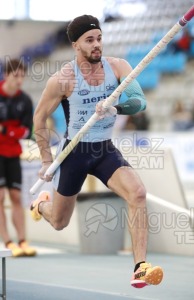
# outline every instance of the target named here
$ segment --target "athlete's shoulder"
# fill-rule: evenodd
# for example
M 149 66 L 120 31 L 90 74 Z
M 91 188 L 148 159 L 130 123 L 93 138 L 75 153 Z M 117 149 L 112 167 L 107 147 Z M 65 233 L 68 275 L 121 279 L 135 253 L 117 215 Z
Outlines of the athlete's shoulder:
M 58 75 L 62 77 L 60 78 L 71 79 L 74 77 L 74 66 L 75 62 L 73 61 L 69 62 L 68 62 L 63 65 L 59 73 L 60 74 Z
M 49 78 L 49 82 L 53 83 L 58 82 L 61 80 L 65 80 L 69 79 L 68 80 L 73 78 L 74 76 L 74 71 L 72 62 L 67 62 L 69 63 L 66 63 L 62 66 L 60 70 L 56 72 Z
M 111 64 L 113 64 L 119 62 L 120 58 L 109 56 L 107 57 L 103 57 Z
M 129 67 L 129 64 L 125 59 L 116 57 L 106 57 L 104 58 L 108 61 L 111 66 L 120 67 L 122 65 L 128 65 Z
M 121 74 L 121 70 L 126 69 L 127 67 L 128 71 L 131 70 L 131 67 L 126 60 L 122 58 L 109 56 L 110 57 L 105 57 L 105 58 L 108 62 L 112 69 L 118 79 L 120 79 Z
M 118 79 L 121 78 L 121 74 L 123 73 L 124 70 L 124 73 L 129 74 L 127 73 L 131 72 L 132 68 L 128 62 L 124 59 L 123 58 L 111 57 L 105 57 L 105 58 L 108 62 L 113 70 L 115 74 Z

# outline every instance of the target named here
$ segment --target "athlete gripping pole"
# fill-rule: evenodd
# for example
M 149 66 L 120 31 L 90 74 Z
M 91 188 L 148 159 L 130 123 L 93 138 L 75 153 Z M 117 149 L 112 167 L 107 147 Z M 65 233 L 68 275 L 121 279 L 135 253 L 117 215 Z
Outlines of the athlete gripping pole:
M 87 174 L 93 175 L 100 179 L 108 188 L 127 201 L 129 208 L 129 219 L 134 220 L 133 225 L 129 228 L 132 240 L 135 268 L 131 281 L 131 285 L 137 288 L 141 288 L 147 285 L 158 285 L 162 280 L 164 274 L 160 266 L 152 267 L 146 260 L 147 239 L 146 208 L 146 192 L 143 184 L 136 173 L 111 142 L 110 138 L 117 114 L 126 114 L 131 115 L 146 109 L 146 101 L 143 92 L 135 78 L 164 46 L 162 42 L 157 45 L 133 71 L 130 65 L 123 59 L 108 57 L 102 57 L 102 35 L 99 22 L 95 17 L 84 15 L 73 20 L 68 27 L 68 35 L 76 54 L 76 60 L 65 65 L 62 70 L 50 78 L 34 114 L 34 126 L 37 142 L 42 156 L 42 167 L 39 173 L 41 180 L 51 181 L 52 173 L 56 170 L 54 178 L 54 193 L 52 202 L 48 192 L 41 192 L 38 197 L 31 205 L 31 212 L 34 220 L 39 220 L 43 217 L 57 230 L 61 230 L 67 226 L 73 212 L 76 200 Z M 49 146 L 49 141 L 45 124 L 48 117 L 55 109 L 61 102 L 68 117 L 68 138 L 62 142 L 58 158 L 52 165 L 52 156 Z M 179 24 L 164 37 L 165 44 L 176 34 L 182 25 Z M 123 104 L 118 104 L 118 97 L 124 89 L 129 99 Z M 80 111 L 84 111 L 84 118 L 80 116 Z M 112 95 L 110 89 L 114 89 Z
M 103 105 L 105 109 L 106 109 L 112 105 L 126 88 L 147 66 L 161 51 L 187 23 L 189 21 L 193 18 L 194 14 L 194 5 L 188 11 L 171 29 L 156 45 L 144 58 L 128 75 L 116 89 L 105 101 Z M 54 173 L 61 163 L 68 155 L 90 128 L 96 123 L 98 119 L 98 114 L 94 113 L 84 126 L 76 134 L 71 141 L 66 147 L 58 156 L 54 162 L 50 166 L 44 174 L 48 176 Z M 44 184 L 45 180 L 43 179 L 39 179 L 30 190 L 30 194 L 35 194 L 40 187 Z

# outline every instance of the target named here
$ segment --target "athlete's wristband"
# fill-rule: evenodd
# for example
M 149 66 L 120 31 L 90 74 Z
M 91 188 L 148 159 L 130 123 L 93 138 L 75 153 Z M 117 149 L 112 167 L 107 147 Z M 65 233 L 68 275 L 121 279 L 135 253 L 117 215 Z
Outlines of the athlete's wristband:
M 130 99 L 125 102 L 115 106 L 115 107 L 117 110 L 117 114 L 126 115 L 131 115 L 135 114 L 140 111 L 142 111 L 146 108 L 145 103 L 143 103 L 143 106 L 141 100 L 137 99 L 133 98 L 135 99 Z
M 117 112 L 117 114 L 121 114 L 122 112 L 122 107 L 119 105 L 115 105 L 114 107 L 116 108 Z

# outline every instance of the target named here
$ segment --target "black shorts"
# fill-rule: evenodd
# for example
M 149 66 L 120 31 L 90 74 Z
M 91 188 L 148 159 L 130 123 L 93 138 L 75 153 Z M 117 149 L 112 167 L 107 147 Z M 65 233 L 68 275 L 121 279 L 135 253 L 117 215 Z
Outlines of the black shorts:
M 55 174 L 54 179 L 54 187 L 61 195 L 66 196 L 71 196 L 76 194 L 80 192 L 82 186 L 88 174 L 95 176 L 99 179 L 106 185 L 108 181 L 114 172 L 119 168 L 123 166 L 130 166 L 130 164 L 125 160 L 120 152 L 113 144 L 110 139 L 105 141 L 92 143 L 86 142 L 79 142 L 77 146 L 72 150 L 59 167 Z M 69 142 L 70 141 L 66 141 L 62 149 L 64 149 Z
M 0 187 L 14 188 L 20 190 L 21 190 L 21 186 L 22 178 L 21 169 L 20 158 L 18 157 L 10 158 L 2 156 L 0 156 Z

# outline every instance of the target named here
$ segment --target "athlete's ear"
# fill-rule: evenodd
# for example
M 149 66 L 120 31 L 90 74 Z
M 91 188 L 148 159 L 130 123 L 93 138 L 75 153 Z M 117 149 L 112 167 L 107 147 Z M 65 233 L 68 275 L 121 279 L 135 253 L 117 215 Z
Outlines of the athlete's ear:
M 75 50 L 80 50 L 80 48 L 77 42 L 73 42 L 72 45 Z

